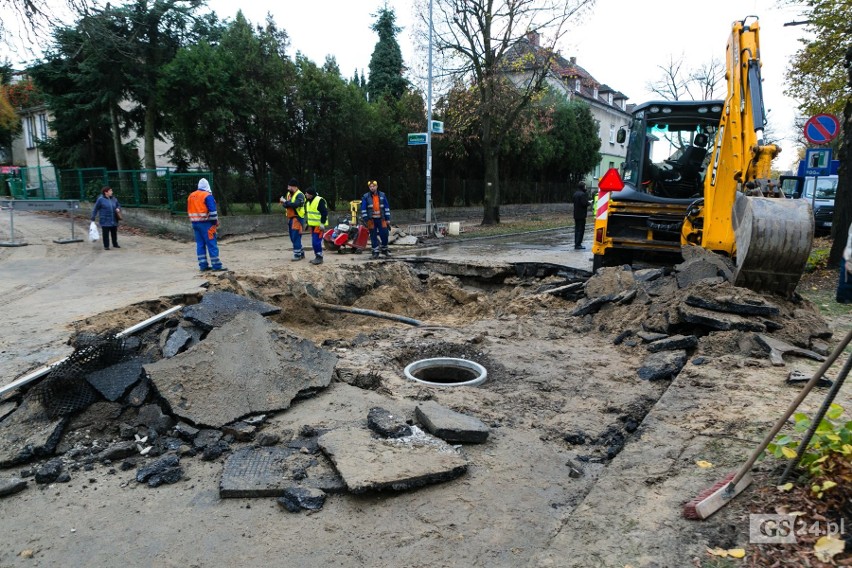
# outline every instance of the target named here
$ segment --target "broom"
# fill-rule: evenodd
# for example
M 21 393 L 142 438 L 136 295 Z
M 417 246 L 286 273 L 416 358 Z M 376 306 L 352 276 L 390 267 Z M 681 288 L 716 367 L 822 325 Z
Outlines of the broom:
M 804 386 L 801 392 L 789 406 L 784 414 L 775 424 L 770 432 L 750 456 L 747 462 L 738 470 L 730 474 L 713 486 L 706 490 L 684 505 L 682 514 L 685 518 L 701 520 L 706 519 L 725 505 L 750 485 L 752 480 L 751 468 L 769 444 L 828 369 L 852 340 L 852 329 L 850 329 L 843 341 L 838 345 L 829 357 Z

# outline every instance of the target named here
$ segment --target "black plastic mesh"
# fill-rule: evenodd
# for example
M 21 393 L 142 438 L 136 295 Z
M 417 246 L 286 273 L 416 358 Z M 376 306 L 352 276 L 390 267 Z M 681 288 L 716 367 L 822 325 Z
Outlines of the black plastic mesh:
M 40 402 L 51 418 L 69 415 L 86 408 L 101 397 L 85 378 L 88 374 L 115 364 L 133 354 L 126 351 L 124 339 L 113 334 L 103 336 L 95 337 L 88 336 L 68 358 L 58 365 L 35 387 L 30 391 L 30 395 Z

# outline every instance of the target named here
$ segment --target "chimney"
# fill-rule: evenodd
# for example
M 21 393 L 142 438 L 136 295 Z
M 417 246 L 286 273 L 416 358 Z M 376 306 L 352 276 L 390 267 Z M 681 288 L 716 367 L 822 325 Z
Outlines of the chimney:
M 540 34 L 535 31 L 527 31 L 527 39 L 531 46 L 535 47 L 539 47 L 540 41 Z
M 576 64 L 576 58 L 577 57 L 574 56 L 570 57 L 570 64 L 573 66 L 577 65 Z

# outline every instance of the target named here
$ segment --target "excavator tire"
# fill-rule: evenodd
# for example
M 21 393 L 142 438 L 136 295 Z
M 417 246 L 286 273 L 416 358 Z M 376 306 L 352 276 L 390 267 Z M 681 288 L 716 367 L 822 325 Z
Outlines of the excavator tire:
M 733 212 L 733 225 L 736 242 L 736 261 L 735 284 L 760 292 L 772 292 L 791 298 L 803 273 L 812 247 L 814 231 L 814 219 L 811 205 L 807 200 L 740 196 L 735 201 Z

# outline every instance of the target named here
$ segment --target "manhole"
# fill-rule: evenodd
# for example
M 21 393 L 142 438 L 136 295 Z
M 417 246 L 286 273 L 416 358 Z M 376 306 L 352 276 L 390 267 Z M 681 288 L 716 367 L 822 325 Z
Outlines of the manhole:
M 481 365 L 472 361 L 456 358 L 432 358 L 415 361 L 404 368 L 404 373 L 408 379 L 427 385 L 444 387 L 453 386 L 475 386 L 484 382 L 487 377 L 487 370 Z

